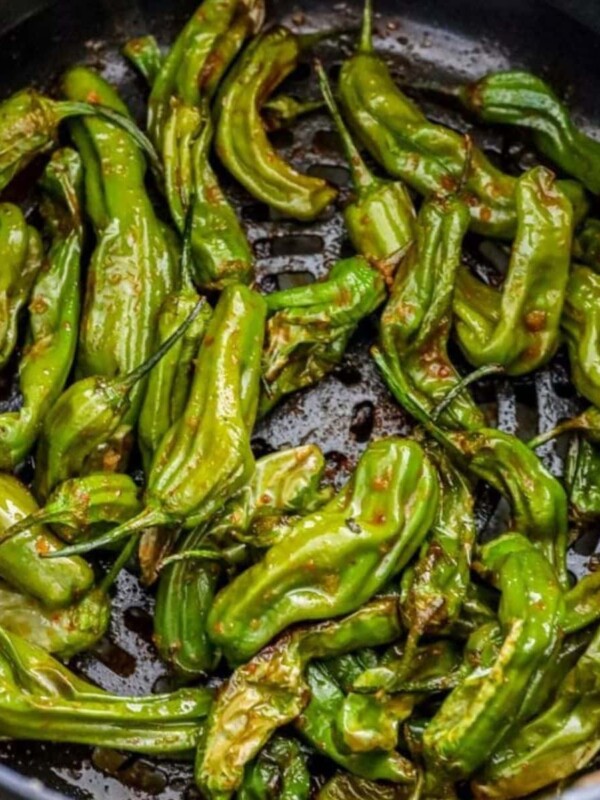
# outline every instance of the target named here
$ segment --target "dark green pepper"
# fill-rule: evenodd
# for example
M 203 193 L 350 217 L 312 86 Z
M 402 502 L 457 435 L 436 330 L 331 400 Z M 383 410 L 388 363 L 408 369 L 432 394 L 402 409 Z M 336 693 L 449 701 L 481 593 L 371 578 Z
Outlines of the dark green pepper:
M 285 537 L 268 551 L 263 559 L 240 575 L 218 594 L 209 617 L 209 634 L 231 662 L 238 663 L 251 656 L 288 626 L 304 620 L 319 619 L 351 612 L 383 588 L 408 562 L 431 526 L 437 508 L 438 484 L 435 471 L 416 442 L 391 438 L 370 444 L 363 455 L 350 481 L 323 509 L 301 519 Z
M 577 527 L 600 519 L 600 446 L 584 438 L 579 437 L 570 443 L 565 469 L 565 481 L 569 497 L 570 516 Z
M 278 25 L 260 36 L 245 52 L 236 68 L 230 76 L 217 102 L 218 119 L 215 144 L 218 155 L 225 166 L 252 195 L 283 214 L 301 220 L 312 220 L 335 199 L 336 191 L 322 179 L 301 174 L 279 156 L 269 141 L 261 115 L 261 108 L 278 85 L 296 68 L 302 49 L 302 39 L 283 27 Z
M 565 613 L 563 625 L 564 632 L 568 634 L 576 632 L 590 625 L 600 619 L 600 572 L 592 572 L 579 580 L 576 585 L 565 594 Z
M 20 410 L 0 414 L 0 469 L 11 469 L 23 460 L 33 446 L 40 432 L 44 418 L 64 388 L 75 357 L 80 306 L 80 265 L 83 231 L 80 213 L 80 192 L 82 184 L 81 161 L 73 150 L 64 149 L 56 152 L 46 168 L 41 184 L 44 194 L 41 210 L 52 236 L 52 242 L 48 256 L 48 266 L 38 274 L 29 308 L 29 327 L 24 353 L 19 365 L 19 384 L 23 402 Z
M 379 307 L 386 296 L 385 279 L 360 256 L 336 262 L 325 281 L 279 291 L 265 297 L 271 315 L 267 325 L 267 335 L 262 367 L 263 387 L 259 410 L 260 417 L 268 413 L 282 397 L 291 392 L 314 385 L 326 375 L 341 361 L 347 345 L 359 322 Z
M 598 301 L 600 297 L 600 275 L 586 266 L 575 266 L 570 273 L 561 323 L 569 351 L 571 371 L 571 379 L 577 391 L 596 406 L 600 406 L 600 305 Z
M 296 740 L 281 736 L 276 736 L 263 749 L 255 761 L 246 768 L 242 785 L 236 795 L 237 800 L 310 800 L 310 775 L 306 763 L 306 758 Z
M 405 787 L 392 786 L 388 784 L 378 783 L 347 773 L 339 772 L 321 788 L 316 796 L 316 800 L 409 800 L 410 794 Z
M 587 218 L 584 222 L 580 231 L 576 233 L 574 243 L 573 254 L 576 260 L 581 262 L 593 268 L 595 272 L 600 272 L 600 219 Z

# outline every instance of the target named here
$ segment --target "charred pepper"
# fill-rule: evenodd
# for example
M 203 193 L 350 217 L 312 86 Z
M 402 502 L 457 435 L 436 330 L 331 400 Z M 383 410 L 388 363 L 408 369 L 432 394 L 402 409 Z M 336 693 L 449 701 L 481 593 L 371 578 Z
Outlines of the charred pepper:
M 568 347 L 571 370 L 571 378 L 578 392 L 595 405 L 600 406 L 600 307 L 598 303 L 600 296 L 600 276 L 587 266 L 575 266 L 571 271 L 567 287 L 564 307 L 561 323 Z
M 311 794 L 310 775 L 306 763 L 306 757 L 297 741 L 292 738 L 277 735 L 263 749 L 255 761 L 246 768 L 242 785 L 236 796 L 238 800 L 309 800 Z

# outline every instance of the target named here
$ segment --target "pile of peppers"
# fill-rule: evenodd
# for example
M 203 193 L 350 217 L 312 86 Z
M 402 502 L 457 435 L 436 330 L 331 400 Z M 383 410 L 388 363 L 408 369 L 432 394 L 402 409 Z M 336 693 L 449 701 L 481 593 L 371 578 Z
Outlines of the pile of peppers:
M 338 31 L 307 35 L 265 24 L 264 0 L 204 0 L 170 47 L 147 35 L 124 43 L 124 52 L 147 86 L 147 122 L 143 131 L 110 81 L 87 65 L 72 66 L 63 77 L 58 100 L 28 88 L 0 103 L 0 191 L 33 162 L 30 204 L 0 203 L 0 370 L 7 379 L 15 364 L 17 393 L 0 416 L 0 736 L 110 748 L 165 758 L 191 758 L 198 792 L 207 800 L 437 800 L 521 798 L 570 778 L 591 763 L 600 748 L 600 574 L 592 572 L 574 585 L 567 569 L 568 544 L 600 523 L 600 222 L 588 214 L 600 187 L 600 142 L 578 128 L 566 105 L 540 77 L 524 72 L 499 72 L 452 91 L 470 115 L 489 124 L 528 128 L 540 163 L 519 175 L 506 174 L 469 137 L 432 121 L 394 81 L 385 58 L 375 48 L 372 0 L 366 0 L 360 39 L 332 85 L 317 56 L 322 40 L 350 34 Z M 416 423 L 410 434 L 369 440 L 344 485 L 334 484 L 319 446 L 302 440 L 258 458 L 253 447 L 254 428 L 292 393 L 306 392 L 336 369 L 364 322 L 378 330 L 371 354 L 391 394 Z M 154 643 L 178 690 L 133 699 L 102 690 L 76 674 L 68 661 L 109 635 L 113 585 L 126 569 L 155 594 Z M 253 248 L 223 181 L 225 171 L 276 219 L 314 221 L 339 210 L 352 251 L 318 281 L 266 293 L 255 278 Z M 582 412 L 527 442 L 500 428 L 468 387 L 488 375 L 527 376 L 549 363 L 564 346 Z M 342 202 L 338 189 L 280 153 L 269 134 L 307 114 L 328 115 L 348 165 L 352 191 Z M 506 257 L 505 273 L 485 281 L 464 255 L 467 237 L 483 245 L 495 238 Z M 278 93 L 278 86 L 311 58 L 320 94 L 300 98 Z M 496 492 L 506 507 L 501 530 L 483 537 L 478 502 Z M 568 439 L 564 475 L 556 477 L 536 451 L 559 435 Z

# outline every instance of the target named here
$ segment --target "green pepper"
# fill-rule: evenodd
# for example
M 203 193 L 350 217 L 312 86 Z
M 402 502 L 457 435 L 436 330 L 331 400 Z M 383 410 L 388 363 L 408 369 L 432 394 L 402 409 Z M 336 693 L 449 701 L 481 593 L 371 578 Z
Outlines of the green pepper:
M 276 736 L 263 749 L 255 761 L 246 768 L 242 785 L 236 796 L 237 800 L 310 800 L 310 775 L 306 763 L 306 758 L 296 740 L 281 736 Z
M 91 648 L 106 632 L 110 619 L 110 601 L 106 593 L 101 589 L 93 589 L 77 602 L 59 610 L 49 610 L 38 600 L 14 589 L 4 581 L 0 581 L 0 626 L 6 631 L 18 635 L 30 643 L 40 647 L 64 661 L 68 660 L 77 653 Z
M 459 272 L 454 299 L 458 342 L 469 361 L 476 366 L 494 363 L 502 365 L 508 374 L 517 375 L 530 372 L 547 362 L 555 352 L 559 342 L 559 328 L 569 272 L 572 229 L 572 212 L 570 202 L 557 186 L 552 173 L 541 166 L 522 174 L 517 183 L 516 196 L 518 227 L 512 249 L 510 264 L 501 291 L 492 288 L 474 276 L 465 268 Z
M 20 209 L 15 205 L 3 202 L 0 206 L 0 257 L 2 264 L 2 271 L 0 275 L 0 367 L 4 366 L 13 352 L 17 342 L 17 326 L 20 312 L 29 298 L 37 276 L 43 264 L 43 246 L 39 234 L 33 227 L 28 225 Z
M 217 152 L 223 164 L 252 195 L 284 215 L 301 220 L 312 220 L 332 202 L 337 192 L 322 179 L 301 174 L 279 156 L 269 141 L 260 113 L 261 108 L 278 85 L 296 68 L 302 49 L 302 39 L 283 27 L 278 25 L 256 39 L 242 56 L 241 60 L 229 78 L 217 102 L 218 117 L 215 143 Z
M 416 442 L 391 438 L 369 444 L 349 482 L 324 508 L 299 520 L 283 540 L 272 547 L 262 560 L 242 573 L 218 594 L 209 616 L 209 634 L 231 662 L 239 662 L 254 654 L 278 633 L 296 622 L 349 613 L 382 589 L 408 562 L 431 526 L 437 508 L 438 486 L 435 471 Z
M 137 37 L 127 41 L 122 50 L 123 54 L 138 70 L 149 85 L 153 85 L 164 63 L 164 60 L 159 46 L 154 36 L 150 35 Z
M 150 356 L 158 313 L 165 298 L 174 288 L 178 268 L 166 235 L 155 214 L 145 189 L 145 162 L 135 142 L 129 134 L 107 121 L 91 119 L 72 123 L 72 133 L 82 156 L 85 169 L 86 207 L 94 225 L 97 241 L 89 268 L 80 335 L 77 368 L 81 377 L 101 376 L 109 378 L 131 372 Z M 125 115 L 128 111 L 112 87 L 90 69 L 77 67 L 68 71 L 63 79 L 63 88 L 69 99 L 99 102 Z M 141 381 L 133 391 L 125 424 L 131 426 L 136 420 L 144 394 L 145 384 Z
M 460 379 L 447 354 L 447 342 L 451 325 L 452 299 L 457 271 L 460 265 L 462 242 L 468 226 L 467 207 L 455 197 L 433 197 L 422 204 L 417 223 L 417 240 L 398 271 L 391 295 L 382 315 L 380 336 L 381 348 L 389 369 L 410 387 L 411 394 L 426 408 L 430 410 L 446 397 L 449 391 L 456 387 Z M 472 429 L 482 427 L 485 419 L 468 393 L 462 392 L 443 415 L 444 423 L 453 427 Z
M 595 272 L 600 272 L 600 219 L 587 218 L 584 222 L 581 228 L 576 234 L 574 242 L 573 254 L 576 260 L 585 264 L 593 268 Z
M 564 600 L 552 566 L 521 534 L 506 534 L 481 548 L 481 564 L 502 593 L 499 616 L 505 638 L 493 665 L 474 671 L 449 695 L 424 732 L 425 761 L 430 768 L 437 768 L 456 777 L 466 777 L 483 764 L 519 719 L 532 715 L 538 710 L 540 683 L 560 647 Z
M 120 697 L 105 691 L 76 676 L 42 649 L 0 628 L 0 736 L 15 739 L 29 739 L 107 747 L 163 756 L 188 753 L 194 749 L 203 722 L 212 701 L 212 690 L 205 688 L 186 689 L 167 695 L 155 695 L 136 697 Z
M 299 100 L 292 96 L 285 94 L 279 94 L 263 104 L 261 111 L 267 130 L 270 132 L 288 128 L 300 118 L 304 116 L 322 109 L 326 103 L 320 100 Z
M 523 70 L 492 73 L 460 90 L 459 96 L 465 106 L 486 122 L 515 125 L 531 129 L 536 148 L 565 172 L 578 179 L 593 193 L 600 194 L 600 143 L 577 128 L 568 110 L 548 85 L 538 77 Z
M 326 375 L 341 361 L 347 345 L 359 322 L 379 307 L 385 298 L 386 293 L 384 277 L 360 256 L 336 262 L 325 281 L 279 291 L 265 297 L 271 315 L 267 325 L 267 336 L 262 368 L 263 388 L 258 415 L 263 416 L 271 410 L 282 397 L 291 392 L 314 385 Z
M 285 635 L 235 671 L 218 693 L 200 744 L 196 765 L 196 782 L 210 800 L 228 800 L 241 783 L 245 765 L 251 761 L 278 728 L 297 718 L 310 701 L 311 693 L 303 673 L 311 660 L 336 656 L 356 649 L 389 643 L 399 636 L 401 628 L 398 615 L 396 596 L 382 596 L 345 618 L 295 630 Z M 378 760 L 385 778 L 401 782 L 411 782 L 414 778 L 414 767 L 399 755 L 386 754 Z M 369 753 L 369 764 L 375 758 Z
M 86 468 L 86 461 L 122 424 L 131 406 L 133 392 L 136 386 L 160 360 L 176 342 L 182 338 L 203 308 L 203 302 L 199 301 L 186 320 L 161 346 L 149 359 L 128 375 L 120 378 L 89 377 L 72 384 L 58 399 L 45 418 L 37 450 L 35 485 L 39 496 L 44 500 L 59 483 L 82 474 Z
M 287 515 L 305 513 L 313 510 L 326 500 L 319 486 L 325 466 L 323 455 L 315 445 L 308 445 L 267 455 L 256 462 L 256 469 L 249 483 L 235 496 L 230 499 L 208 524 L 200 526 L 185 537 L 178 548 L 179 554 L 194 550 L 201 544 L 215 549 L 215 555 L 230 539 L 253 542 L 259 535 L 262 539 Z M 207 632 L 207 619 L 222 570 L 217 560 L 182 560 L 167 566 L 161 575 L 155 611 L 155 639 L 161 658 L 171 665 L 180 677 L 192 679 L 212 669 L 218 658 Z
M 573 633 L 584 628 L 600 619 L 600 572 L 592 572 L 579 580 L 565 595 L 565 615 L 563 626 L 565 633 Z
M 388 784 L 378 783 L 347 773 L 339 772 L 322 787 L 316 796 L 316 800 L 409 800 L 410 796 L 404 787 L 392 786 Z
M 565 470 L 565 482 L 568 490 L 570 514 L 576 526 L 596 521 L 600 516 L 600 447 L 584 438 L 579 437 L 570 444 Z
M 596 406 L 600 405 L 600 351 L 598 347 L 600 319 L 599 305 L 597 301 L 600 296 L 600 276 L 586 266 L 575 266 L 570 273 L 561 323 L 569 351 L 571 371 L 571 379 L 577 391 Z
M 322 65 L 317 61 L 317 71 L 322 92 L 341 139 L 349 166 L 355 195 L 344 210 L 344 219 L 350 240 L 356 251 L 392 278 L 394 262 L 401 258 L 416 238 L 415 213 L 412 201 L 403 183 L 399 181 L 392 182 L 377 178 L 366 165 L 343 120 Z
M 80 558 L 62 557 L 60 541 L 42 526 L 30 528 L 5 542 L 1 541 L 2 534 L 24 518 L 39 511 L 37 505 L 28 490 L 12 476 L 0 473 L 0 577 L 17 589 L 40 600 L 48 608 L 59 608 L 67 606 L 83 595 L 93 585 L 94 575 L 87 563 Z M 48 561 L 39 556 L 57 552 L 58 560 Z
M 48 266 L 38 274 L 29 308 L 29 328 L 24 353 L 19 365 L 19 382 L 23 403 L 20 409 L 0 414 L 0 468 L 7 469 L 13 468 L 25 458 L 37 439 L 45 416 L 64 388 L 74 360 L 80 307 L 80 262 L 83 232 L 80 216 L 79 195 L 82 179 L 80 159 L 74 151 L 65 149 L 56 152 L 46 168 L 42 181 L 45 194 L 41 208 L 53 237 L 48 257 Z
M 580 771 L 592 760 L 600 748 L 600 631 L 597 631 L 588 648 L 560 685 L 553 703 L 541 714 L 523 726 L 494 753 L 472 784 L 476 798 L 495 798 L 506 800 L 527 795 Z

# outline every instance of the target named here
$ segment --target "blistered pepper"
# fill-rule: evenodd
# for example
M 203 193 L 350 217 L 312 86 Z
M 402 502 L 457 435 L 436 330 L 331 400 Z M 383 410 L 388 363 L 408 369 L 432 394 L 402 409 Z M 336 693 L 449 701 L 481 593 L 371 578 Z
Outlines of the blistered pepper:
M 306 762 L 306 757 L 297 741 L 292 738 L 277 735 L 263 749 L 255 761 L 246 768 L 242 785 L 236 795 L 237 800 L 309 800 L 311 793 L 311 781 Z
M 263 386 L 259 409 L 259 416 L 265 415 L 288 393 L 314 385 L 332 370 L 341 360 L 349 340 L 361 320 L 377 309 L 386 297 L 385 280 L 379 272 L 371 267 L 364 258 L 357 257 L 337 262 L 331 270 L 326 280 L 305 286 L 282 290 L 266 296 L 265 300 L 272 315 L 269 319 L 262 368 Z
M 572 210 L 570 202 L 555 182 L 553 174 L 543 167 L 536 167 L 522 175 L 518 180 L 515 194 L 518 224 L 507 274 L 500 291 L 485 284 L 464 268 L 459 273 L 454 296 L 454 309 L 458 342 L 469 361 L 477 367 L 492 363 L 502 365 L 508 374 L 517 375 L 530 372 L 547 362 L 555 353 L 559 340 L 559 328 L 569 273 L 572 232 Z
M 302 39 L 283 26 L 277 26 L 260 36 L 245 52 L 227 82 L 217 101 L 218 117 L 215 142 L 218 155 L 225 166 L 252 195 L 283 214 L 301 220 L 311 220 L 324 210 L 336 196 L 336 191 L 322 179 L 302 174 L 278 155 L 268 138 L 261 116 L 261 108 L 278 85 L 296 68 L 302 49 Z
M 437 506 L 438 484 L 435 471 L 418 444 L 410 440 L 388 439 L 369 444 L 349 482 L 323 509 L 301 519 L 281 542 L 274 545 L 259 562 L 242 573 L 218 594 L 209 617 L 209 634 L 231 662 L 236 663 L 250 657 L 280 632 L 294 623 L 348 613 L 368 600 L 399 572 L 412 556 L 431 526 Z
M 29 326 L 24 353 L 19 365 L 19 386 L 23 399 L 21 409 L 0 414 L 0 469 L 11 469 L 23 460 L 35 443 L 45 416 L 62 391 L 69 375 L 75 355 L 80 306 L 80 263 L 83 233 L 80 211 L 80 194 L 82 179 L 80 159 L 74 151 L 65 149 L 56 152 L 47 166 L 41 183 L 44 193 L 41 209 L 52 236 L 52 242 L 48 255 L 48 265 L 39 273 L 34 287 L 29 309 Z
M 600 272 L 600 220 L 592 218 L 587 218 L 582 225 L 580 230 L 576 233 L 574 241 L 573 254 L 576 260 L 585 264 L 593 268 L 595 272 Z
M 402 788 L 372 781 L 347 773 L 339 772 L 322 787 L 316 796 L 316 800 L 405 800 L 408 796 Z
M 577 391 L 596 406 L 600 406 L 600 306 L 598 302 L 600 295 L 600 276 L 588 267 L 576 265 L 571 271 L 567 287 L 564 307 L 561 323 L 568 347 L 571 371 L 571 379 Z

